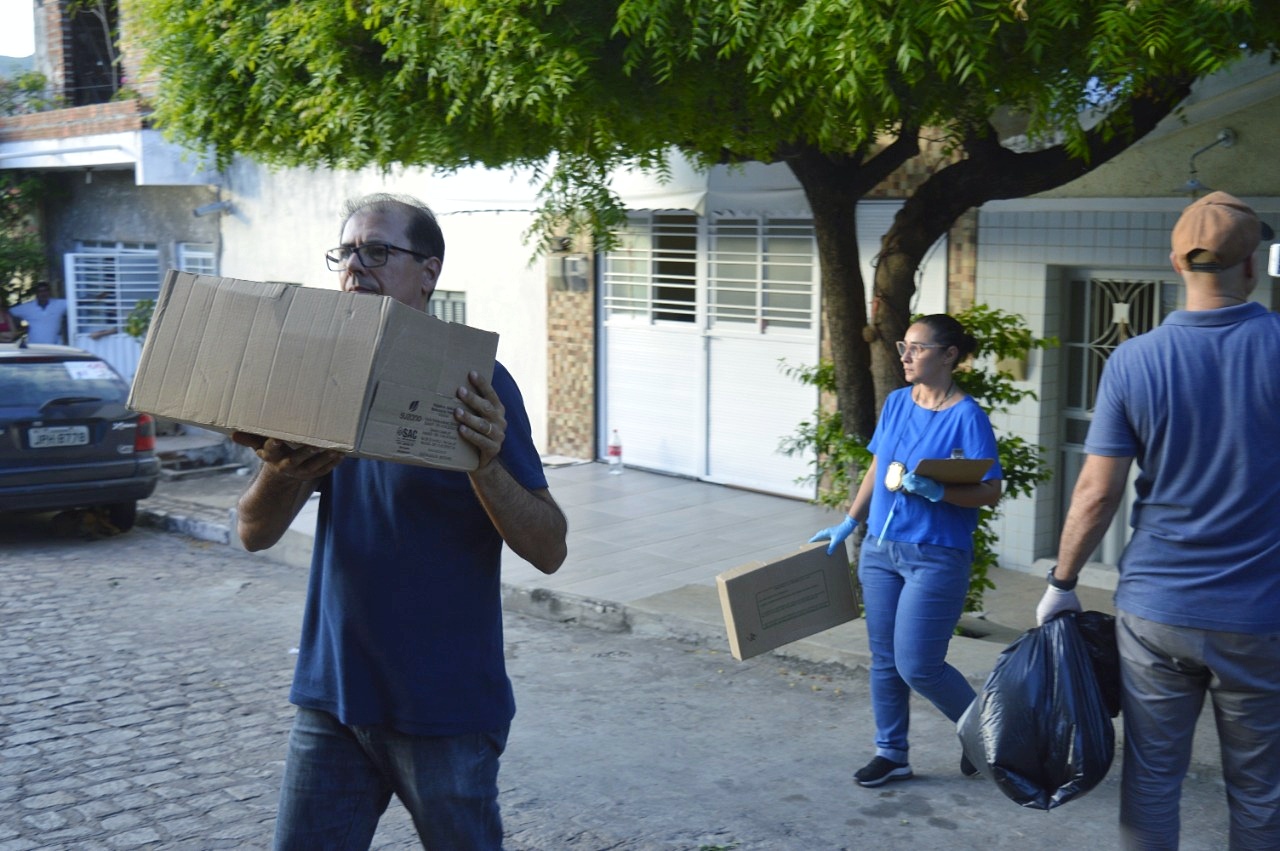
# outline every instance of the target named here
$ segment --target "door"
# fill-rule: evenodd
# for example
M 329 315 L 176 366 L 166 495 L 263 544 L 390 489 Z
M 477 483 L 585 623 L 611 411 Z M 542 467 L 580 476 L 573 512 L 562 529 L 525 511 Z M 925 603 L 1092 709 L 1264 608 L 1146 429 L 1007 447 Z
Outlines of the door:
M 1180 281 L 1155 274 L 1111 273 L 1087 270 L 1073 270 L 1065 275 L 1065 326 L 1060 336 L 1063 352 L 1062 439 L 1059 470 L 1059 529 L 1064 521 L 1074 487 L 1084 461 L 1084 443 L 1096 401 L 1099 380 L 1108 357 L 1121 342 L 1155 328 L 1172 311 L 1180 308 L 1184 292 Z M 1134 497 L 1135 465 L 1130 474 L 1130 483 L 1111 526 L 1091 560 L 1116 565 L 1131 535 L 1128 518 Z
M 778 444 L 817 408 L 817 392 L 781 373 L 781 360 L 796 366 L 818 362 L 818 339 L 815 306 L 817 279 L 811 224 L 806 220 L 744 216 L 701 218 L 690 212 L 634 213 L 618 247 L 602 260 L 602 371 L 604 375 L 599 445 L 605 447 L 610 431 L 619 430 L 625 464 L 785 495 L 812 497 L 813 487 L 795 482 L 809 472 L 808 458 L 780 455 Z

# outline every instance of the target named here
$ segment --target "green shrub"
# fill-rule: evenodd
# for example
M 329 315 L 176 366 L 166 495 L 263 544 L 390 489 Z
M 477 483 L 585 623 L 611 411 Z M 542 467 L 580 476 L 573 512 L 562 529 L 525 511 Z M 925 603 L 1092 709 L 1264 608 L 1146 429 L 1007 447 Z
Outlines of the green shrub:
M 144 339 L 149 329 L 155 305 L 154 301 L 150 299 L 144 299 L 137 302 L 125 322 L 124 330 L 132 337 L 140 341 Z

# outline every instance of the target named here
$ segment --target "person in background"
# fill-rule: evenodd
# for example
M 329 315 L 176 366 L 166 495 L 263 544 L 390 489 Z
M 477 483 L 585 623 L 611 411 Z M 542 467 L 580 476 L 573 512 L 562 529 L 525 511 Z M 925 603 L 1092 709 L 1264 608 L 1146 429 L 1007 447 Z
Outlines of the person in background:
M 425 847 L 458 850 L 501 848 L 503 834 L 497 799 L 497 772 L 515 707 L 504 659 L 500 578 L 502 544 L 546 573 L 556 572 L 566 557 L 566 520 L 548 489 L 520 393 L 508 371 L 498 363 L 491 383 L 472 371 L 469 386 L 458 387 L 454 413 L 459 434 L 479 452 L 479 467 L 468 473 L 356 458 L 332 451 L 237 433 L 236 441 L 254 447 L 263 464 L 239 502 L 238 533 L 247 550 L 259 550 L 276 544 L 313 491 L 320 494 L 315 545 L 291 700 L 298 708 L 290 738 L 276 827 L 276 849 L 367 848 L 393 793 L 403 802 Z M 388 297 L 424 312 L 440 273 L 445 245 L 434 216 L 422 202 L 404 196 L 374 195 L 347 204 L 340 244 L 325 256 L 343 291 Z
M 64 324 L 68 308 L 67 301 L 61 298 L 52 298 L 50 284 L 40 280 L 35 287 L 35 298 L 10 308 L 10 314 L 26 323 L 28 342 L 34 344 L 60 344 L 65 342 Z
M 1119 344 L 1105 365 L 1085 446 L 1086 456 L 1063 528 L 1057 560 L 1036 613 L 1038 623 L 1081 607 L 1074 590 L 1080 571 L 1100 543 L 1124 495 L 1132 462 L 1137 461 L 1136 501 L 1131 514 L 1132 537 L 1122 553 L 1115 596 L 1124 730 L 1120 823 L 1124 848 L 1177 849 L 1181 784 L 1188 769 L 1196 723 L 1207 693 L 1213 704 L 1230 815 L 1230 849 L 1280 849 L 1280 521 L 1280 315 L 1248 300 L 1255 285 L 1254 253 L 1262 240 L 1275 236 L 1249 206 L 1225 192 L 1214 192 L 1186 207 L 1171 233 L 1171 263 L 1186 285 L 1186 308 L 1171 313 L 1157 329 Z
M 828 554 L 833 554 L 861 521 L 867 524 L 858 566 L 872 660 L 871 691 L 876 730 L 874 759 L 853 775 L 857 783 L 868 788 L 913 776 L 908 759 L 909 693 L 913 689 L 928 699 L 947 717 L 956 722 L 976 695 L 964 675 L 946 662 L 946 653 L 967 595 L 979 507 L 994 505 L 1001 497 L 1003 476 L 991 423 L 982 408 L 956 385 L 952 371 L 974 351 L 977 341 L 950 315 L 934 314 L 918 319 L 897 344 L 908 386 L 888 395 L 869 448 L 874 456 L 843 522 L 819 532 L 810 541 L 829 540 Z M 912 472 L 920 460 L 958 457 L 995 460 L 981 483 L 945 485 Z M 962 754 L 960 771 L 968 777 L 978 772 Z

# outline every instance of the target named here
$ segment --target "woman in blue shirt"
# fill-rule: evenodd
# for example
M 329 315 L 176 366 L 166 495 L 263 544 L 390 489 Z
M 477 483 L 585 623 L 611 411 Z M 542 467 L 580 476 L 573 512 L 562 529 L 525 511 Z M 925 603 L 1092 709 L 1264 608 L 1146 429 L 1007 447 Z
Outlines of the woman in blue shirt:
M 861 786 L 872 787 L 913 776 L 908 757 L 909 695 L 912 689 L 928 699 L 954 723 L 976 696 L 964 675 L 945 662 L 947 649 L 966 598 L 979 507 L 996 504 L 1002 493 L 1002 476 L 994 433 L 985 411 L 955 383 L 952 371 L 974 351 L 977 341 L 951 316 L 936 313 L 917 320 L 897 344 L 908 386 L 888 395 L 871 443 L 872 461 L 842 524 L 820 531 L 811 541 L 830 540 L 828 554 L 834 553 L 860 521 L 868 523 L 858 567 L 872 659 L 871 692 L 877 734 L 875 757 L 853 777 Z M 974 484 L 944 484 L 911 472 L 921 460 L 957 457 L 996 459 L 981 482 Z M 962 755 L 961 770 L 967 777 L 978 772 Z

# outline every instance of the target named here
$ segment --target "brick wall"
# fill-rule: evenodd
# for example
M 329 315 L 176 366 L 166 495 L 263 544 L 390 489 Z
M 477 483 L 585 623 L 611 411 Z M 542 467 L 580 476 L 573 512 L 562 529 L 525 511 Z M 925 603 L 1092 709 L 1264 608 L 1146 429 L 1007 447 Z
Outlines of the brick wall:
M 596 367 L 595 354 L 595 291 L 594 268 L 589 268 L 585 290 L 567 288 L 563 277 L 548 275 L 548 362 L 547 453 L 573 458 L 594 459 L 596 452 L 594 424 Z M 551 254 L 547 259 L 548 267 L 559 262 L 560 257 Z M 587 242 L 576 247 L 589 258 Z
M 16 116 L 0 117 L 0 142 L 13 142 L 52 139 L 64 139 L 96 134 L 135 131 L 146 127 L 146 107 L 136 99 L 77 107 L 72 107 Z

